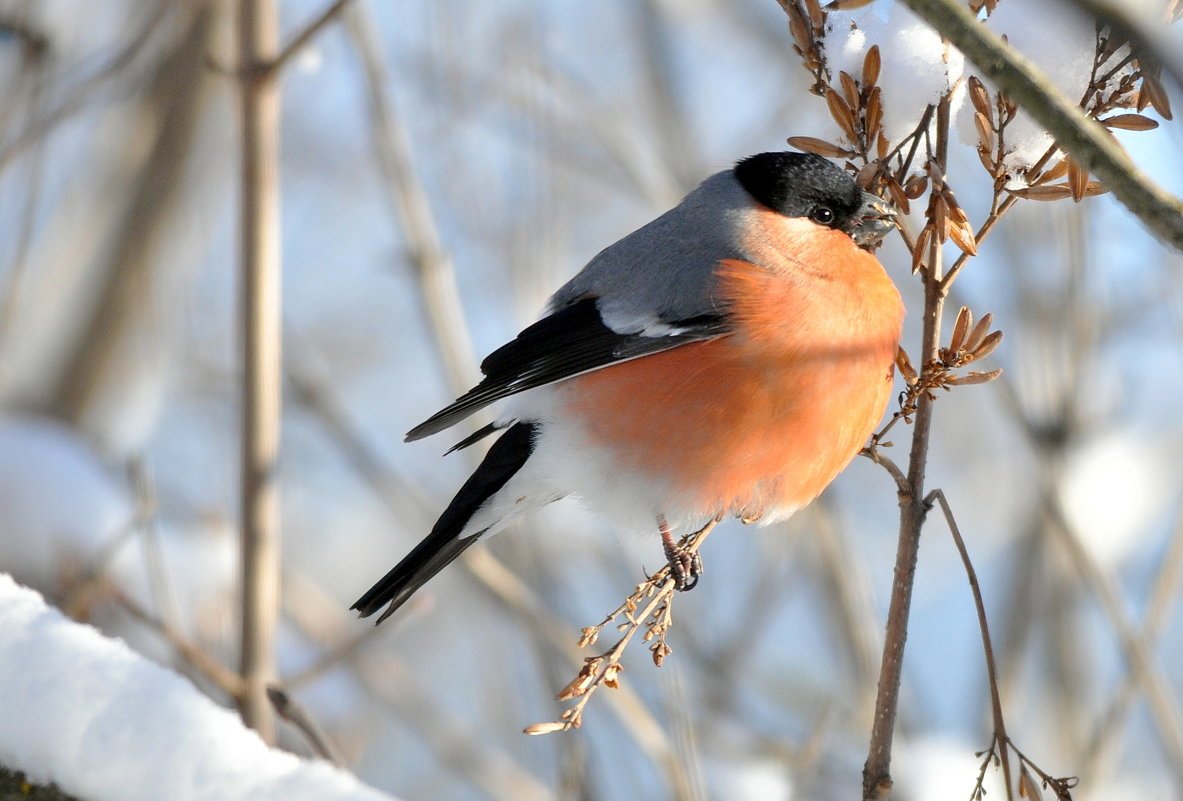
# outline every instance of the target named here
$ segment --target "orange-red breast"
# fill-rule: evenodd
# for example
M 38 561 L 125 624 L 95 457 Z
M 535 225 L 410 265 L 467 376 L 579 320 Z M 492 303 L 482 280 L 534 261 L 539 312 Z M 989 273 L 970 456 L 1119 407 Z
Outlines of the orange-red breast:
M 720 515 L 767 523 L 783 519 L 816 497 L 856 455 L 883 414 L 892 387 L 893 365 L 904 312 L 898 292 L 869 249 L 890 230 L 892 213 L 882 200 L 860 189 L 846 172 L 814 154 L 761 153 L 707 179 L 676 207 L 602 251 L 552 297 L 542 318 L 483 361 L 481 384 L 408 433 L 408 441 L 439 432 L 487 404 L 513 396 L 502 417 L 456 447 L 504 429 L 477 470 L 464 484 L 426 538 L 352 606 L 367 617 L 389 603 L 379 622 L 473 543 L 537 508 L 573 493 L 623 527 L 661 530 L 670 557 L 671 532 L 690 530 Z M 681 564 L 678 580 L 694 579 Z

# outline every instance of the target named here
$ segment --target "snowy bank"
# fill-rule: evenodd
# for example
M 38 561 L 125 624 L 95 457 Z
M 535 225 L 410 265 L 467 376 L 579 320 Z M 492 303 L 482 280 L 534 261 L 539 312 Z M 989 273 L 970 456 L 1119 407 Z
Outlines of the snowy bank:
M 72 622 L 45 604 L 39 595 L 16 584 L 6 573 L 0 575 L 0 764 L 25 773 L 33 782 L 54 782 L 66 792 L 89 801 L 168 801 L 253 799 L 389 801 L 391 797 L 363 785 L 351 775 L 323 763 L 306 761 L 286 752 L 270 749 L 235 715 L 201 694 L 185 679 L 136 654 L 121 642 L 109 639 L 91 627 Z

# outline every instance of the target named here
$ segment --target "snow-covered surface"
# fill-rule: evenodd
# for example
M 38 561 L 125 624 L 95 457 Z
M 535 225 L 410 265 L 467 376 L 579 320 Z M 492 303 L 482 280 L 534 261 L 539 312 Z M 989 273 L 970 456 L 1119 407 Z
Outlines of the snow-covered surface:
M 1001 2 L 991 16 L 989 25 L 995 32 L 1006 36 L 1009 43 L 1049 77 L 1055 85 L 1074 101 L 1079 101 L 1088 85 L 1094 54 L 1096 35 L 1093 24 L 1081 15 L 1071 4 L 1050 0 L 1026 0 L 1020 4 Z M 1013 169 L 1025 168 L 1035 163 L 1053 142 L 1052 137 L 1025 112 L 1021 111 L 1007 129 L 1006 136 L 1011 152 L 1007 165 Z M 977 143 L 971 112 L 964 115 L 960 128 L 967 145 Z
M 928 105 L 936 103 L 951 86 L 957 86 L 966 68 L 964 56 L 956 49 L 945 44 L 937 34 L 902 3 L 874 4 L 852 14 L 834 13 L 831 17 L 831 54 L 835 78 L 839 69 L 860 78 L 866 52 L 873 45 L 880 46 L 881 70 L 878 83 L 883 93 L 883 129 L 890 142 L 896 142 L 914 130 Z M 952 111 L 956 112 L 964 100 L 964 90 L 954 94 Z
M 893 143 L 914 130 L 928 104 L 935 103 L 946 90 L 968 75 L 982 74 L 958 49 L 944 43 L 936 32 L 901 3 L 874 3 L 856 11 L 831 13 L 827 50 L 836 77 L 838 69 L 857 77 L 861 75 L 863 59 L 871 45 L 879 45 L 882 61 L 879 83 L 883 93 L 883 130 Z M 1071 4 L 1055 0 L 1026 0 L 1020 3 L 1000 2 L 987 23 L 990 29 L 1006 37 L 1009 44 L 1043 72 L 1069 97 L 1078 100 L 1088 86 L 1095 45 L 1095 26 Z M 1022 110 L 1007 128 L 1008 167 L 1017 170 L 1034 164 L 1052 143 L 1051 135 Z M 977 140 L 973 106 L 964 102 L 964 83 L 954 95 L 952 109 L 963 143 L 976 148 Z
M 390 798 L 323 762 L 308 762 L 288 753 L 269 748 L 230 711 L 217 706 L 179 676 L 134 653 L 122 643 L 105 637 L 93 628 L 72 622 L 46 605 L 37 593 L 17 585 L 7 574 L 0 574 L 0 759 L 0 764 L 25 772 L 34 782 L 54 782 L 67 792 L 89 801 L 163 801 L 300 799 L 374 801 Z

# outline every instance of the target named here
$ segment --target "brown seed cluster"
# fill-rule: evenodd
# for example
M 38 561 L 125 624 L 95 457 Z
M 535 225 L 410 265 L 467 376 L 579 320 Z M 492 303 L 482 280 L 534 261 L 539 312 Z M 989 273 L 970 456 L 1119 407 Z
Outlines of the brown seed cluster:
M 829 158 L 860 159 L 865 162 L 870 159 L 870 153 L 874 151 L 878 159 L 884 159 L 888 152 L 888 142 L 882 130 L 883 110 L 882 92 L 878 84 L 881 66 L 881 57 L 878 46 L 874 45 L 866 51 L 860 76 L 856 77 L 845 71 L 839 71 L 837 84 L 827 82 L 828 69 L 823 70 L 815 91 L 825 99 L 831 117 L 838 126 L 848 147 L 811 137 L 791 137 L 788 141 L 793 147 Z M 870 173 L 860 176 L 860 184 L 868 188 L 873 182 Z
M 901 418 L 910 423 L 920 397 L 925 394 L 934 400 L 938 389 L 949 390 L 953 387 L 986 383 L 995 379 L 1002 373 L 1001 369 L 960 373 L 955 372 L 974 362 L 986 358 L 997 348 L 1004 336 L 1001 330 L 990 331 L 994 319 L 991 314 L 984 315 L 975 326 L 972 313 L 967 307 L 960 307 L 948 345 L 939 349 L 937 358 L 926 363 L 922 371 L 917 371 L 903 348 L 897 350 L 896 366 L 907 388 L 899 396 L 899 409 L 893 417 L 892 423 Z M 879 445 L 886 428 L 873 438 L 873 444 Z
M 1140 113 L 1151 107 L 1163 119 L 1172 120 L 1172 110 L 1161 79 L 1161 66 L 1139 53 L 1121 32 L 1100 25 L 1097 30 L 1094 56 L 1089 82 L 1079 106 L 1106 130 L 1146 131 L 1158 128 L 1158 122 Z M 1106 191 L 1099 183 L 1089 180 L 1088 167 L 1067 156 L 1062 157 L 1049 169 L 1042 168 L 1060 152 L 1054 145 L 1036 164 L 1026 170 L 1022 177 L 1027 186 L 1008 190 L 1013 195 L 1031 200 L 1050 201 L 1071 198 L 1077 202 Z M 975 109 L 981 111 L 975 98 Z
M 574 729 L 581 727 L 583 709 L 599 687 L 619 688 L 619 678 L 623 668 L 620 661 L 627 646 L 638 630 L 645 629 L 641 639 L 649 644 L 650 655 L 658 668 L 672 651 L 665 640 L 672 623 L 672 606 L 675 584 L 669 565 L 665 565 L 638 585 L 622 604 L 598 624 L 581 629 L 580 648 L 595 644 L 604 628 L 619 620 L 616 629 L 623 635 L 614 645 L 598 655 L 586 657 L 578 673 L 556 696 L 557 700 L 564 701 L 576 699 L 576 703 L 562 713 L 559 720 L 535 724 L 524 729 L 524 733 L 534 735 Z M 677 546 L 695 554 L 720 519 L 716 519 L 682 538 Z
M 823 94 L 829 79 L 824 53 L 825 26 L 827 14 L 818 0 L 778 0 L 789 19 L 789 28 L 794 44 L 794 50 L 800 56 L 805 67 L 814 76 L 811 91 L 817 94 Z
M 1056 801 L 1072 801 L 1071 790 L 1078 785 L 1078 777 L 1055 777 L 1045 772 L 1020 751 L 1009 738 L 1004 736 L 1001 747 L 1009 750 L 1019 760 L 1020 768 L 1018 787 L 1019 797 L 1033 801 L 1043 801 L 1046 797 L 1043 790 L 1049 790 Z M 996 735 L 989 748 L 974 755 L 981 759 L 978 777 L 971 796 L 971 801 L 986 801 L 987 795 L 984 785 L 986 773 L 991 766 L 997 768 L 1001 761 L 999 753 L 999 737 Z

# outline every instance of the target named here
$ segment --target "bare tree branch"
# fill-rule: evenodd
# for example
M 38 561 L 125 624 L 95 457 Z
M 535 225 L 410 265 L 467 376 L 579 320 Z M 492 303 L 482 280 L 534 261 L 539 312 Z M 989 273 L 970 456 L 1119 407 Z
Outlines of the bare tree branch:
M 242 549 L 242 593 L 241 672 L 245 688 L 238 701 L 245 722 L 270 743 L 274 738 L 274 714 L 266 689 L 275 678 L 274 636 L 279 607 L 280 549 L 277 463 L 281 404 L 281 348 L 279 210 L 279 88 L 276 72 L 270 68 L 278 54 L 278 9 L 276 0 L 242 0 L 238 14 L 242 129 L 241 180 L 241 329 L 243 357 L 240 508 Z
M 271 64 L 270 68 L 275 71 L 281 71 L 300 51 L 304 47 L 330 23 L 333 22 L 351 0 L 335 0 L 327 8 L 286 44 Z

